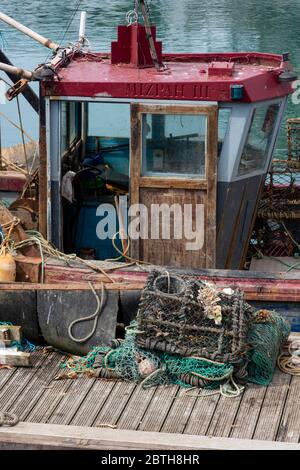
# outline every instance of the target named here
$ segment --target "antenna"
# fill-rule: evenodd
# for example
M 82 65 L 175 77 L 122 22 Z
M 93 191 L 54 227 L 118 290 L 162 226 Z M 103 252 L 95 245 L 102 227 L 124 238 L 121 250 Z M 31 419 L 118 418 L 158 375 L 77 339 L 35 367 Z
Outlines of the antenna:
M 79 35 L 79 42 L 82 44 L 84 44 L 86 40 L 85 34 L 86 28 L 86 18 L 87 14 L 86 11 L 82 11 L 81 14 L 80 22 Z

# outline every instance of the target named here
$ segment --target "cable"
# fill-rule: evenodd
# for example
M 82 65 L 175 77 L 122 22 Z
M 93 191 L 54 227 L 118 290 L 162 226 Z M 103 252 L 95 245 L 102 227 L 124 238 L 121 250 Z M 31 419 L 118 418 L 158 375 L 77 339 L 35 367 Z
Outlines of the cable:
M 58 42 L 58 43 L 60 46 L 60 48 L 62 44 L 65 39 L 66 36 L 77 13 L 79 9 L 81 2 L 81 0 L 78 0 L 72 15 L 61 38 Z M 46 63 L 47 63 L 51 55 L 51 51 L 46 57 L 45 62 Z

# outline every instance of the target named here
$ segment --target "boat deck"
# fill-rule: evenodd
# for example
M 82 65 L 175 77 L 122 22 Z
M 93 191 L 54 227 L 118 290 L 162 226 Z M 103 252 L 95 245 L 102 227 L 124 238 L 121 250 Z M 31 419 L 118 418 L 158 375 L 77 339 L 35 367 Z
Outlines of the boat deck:
M 59 365 L 65 357 L 55 352 L 44 353 L 40 351 L 33 354 L 33 368 L 0 369 L 0 410 L 16 413 L 21 423 L 12 428 L 0 427 L 0 448 L 53 448 L 57 447 L 119 449 L 132 448 L 153 449 L 254 448 L 300 448 L 300 409 L 299 405 L 300 387 L 300 377 L 292 377 L 276 371 L 272 384 L 267 387 L 249 386 L 239 398 L 226 398 L 218 394 L 210 396 L 199 396 L 196 389 L 188 391 L 175 386 L 160 386 L 145 390 L 135 384 L 119 381 L 108 381 L 82 376 L 77 379 L 54 380 L 60 371 Z

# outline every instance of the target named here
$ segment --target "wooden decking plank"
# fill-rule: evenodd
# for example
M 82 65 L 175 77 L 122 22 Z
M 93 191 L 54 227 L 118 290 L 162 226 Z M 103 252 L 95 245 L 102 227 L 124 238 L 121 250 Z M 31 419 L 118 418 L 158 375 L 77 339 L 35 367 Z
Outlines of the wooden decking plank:
M 39 352 L 33 353 L 32 362 L 32 368 L 18 368 L 12 376 L 8 382 L 3 388 L 0 393 L 0 409 L 4 411 L 8 409 L 17 399 L 30 382 L 39 369 L 47 359 L 48 354 L 42 354 Z
M 48 422 L 50 418 L 64 397 L 68 390 L 72 386 L 72 381 L 68 379 L 53 381 L 49 384 L 49 388 L 45 388 L 43 393 L 39 400 L 31 411 L 26 418 L 26 422 L 39 423 L 44 423 Z
M 278 432 L 276 438 L 277 441 L 286 442 L 298 442 L 300 435 L 300 408 L 299 404 L 300 390 L 300 376 L 293 376 L 291 381 L 289 390 L 282 417 L 279 425 Z
M 122 429 L 135 430 L 137 429 L 143 417 L 154 394 L 157 387 L 152 387 L 144 390 L 141 386 L 137 386 L 131 396 L 124 410 L 117 423 L 118 428 Z
M 291 376 L 284 374 L 277 369 L 274 375 L 272 383 L 268 386 L 257 423 L 253 439 L 271 441 L 275 440 L 287 395 L 288 393 Z
M 0 427 L 0 449 L 57 449 L 114 450 L 194 450 L 198 451 L 206 450 L 300 450 L 300 445 L 295 443 L 289 443 L 233 439 L 186 435 L 135 431 L 116 429 L 97 429 L 89 427 L 54 425 L 35 423 L 22 422 L 14 427 Z M 196 464 L 202 461 L 196 452 Z
M 138 428 L 140 431 L 144 431 L 159 432 L 165 421 L 167 415 L 177 395 L 179 388 L 177 385 L 165 386 L 161 385 L 156 389 L 151 401 L 141 422 Z
M 54 353 L 49 355 L 49 356 L 34 376 L 28 386 L 23 392 L 21 396 L 18 398 L 17 402 L 12 405 L 9 410 L 17 415 L 21 421 L 25 421 L 27 416 L 42 395 L 45 389 L 44 387 L 49 386 L 52 380 L 58 373 L 59 369 L 59 365 L 65 356 Z
M 207 431 L 207 436 L 226 437 L 230 435 L 236 414 L 240 405 L 241 400 L 241 396 L 234 398 L 229 398 L 222 396 L 220 396 L 216 407 L 213 413 L 211 421 L 209 427 Z
M 0 369 L 0 390 L 2 389 L 12 376 L 15 372 L 18 369 L 15 367 L 10 368 L 12 369 L 8 369 L 6 368 Z
M 198 397 L 195 405 L 193 409 L 184 432 L 185 434 L 200 435 L 206 435 L 215 410 L 217 406 L 220 396 L 219 394 L 214 394 L 216 395 Z M 197 395 L 197 389 L 193 392 Z M 189 393 L 192 394 L 192 391 Z
M 125 382 L 121 381 L 116 383 L 108 399 L 98 414 L 93 424 L 93 426 L 109 425 L 114 426 L 116 425 L 136 386 L 136 384 L 129 382 Z
M 91 426 L 104 405 L 106 401 L 112 392 L 116 382 L 111 381 L 99 380 L 95 380 L 95 381 L 92 387 L 89 391 L 84 401 L 74 416 L 70 424 L 78 426 Z
M 189 389 L 180 389 L 178 394 L 168 414 L 161 430 L 161 432 L 168 433 L 177 433 L 179 434 L 184 432 L 185 428 L 197 399 L 195 396 L 189 396 L 187 392 Z
M 229 436 L 234 438 L 245 439 L 252 439 L 260 413 L 261 408 L 264 400 L 267 388 L 266 386 L 261 386 L 252 384 L 248 386 L 243 394 L 241 402 Z
M 88 377 L 84 375 L 80 375 L 80 376 L 73 380 L 70 387 L 66 390 L 65 394 L 60 402 L 58 406 L 54 411 L 48 422 L 55 424 L 69 424 L 80 407 L 86 396 L 93 385 L 95 379 Z

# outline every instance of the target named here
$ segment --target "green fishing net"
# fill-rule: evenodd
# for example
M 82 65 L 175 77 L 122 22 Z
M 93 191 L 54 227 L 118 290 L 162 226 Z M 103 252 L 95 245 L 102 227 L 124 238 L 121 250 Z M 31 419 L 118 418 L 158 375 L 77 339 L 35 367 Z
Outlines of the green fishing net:
M 254 317 L 254 321 L 248 333 L 248 341 L 252 348 L 249 352 L 248 377 L 248 381 L 254 383 L 262 385 L 267 385 L 271 382 L 279 353 L 283 345 L 287 340 L 291 330 L 289 323 L 282 317 L 274 311 L 261 310 L 255 313 Z
M 290 332 L 290 325 L 277 313 L 265 310 L 256 311 L 244 301 L 242 292 L 230 289 L 220 290 L 206 283 L 172 276 L 156 271 L 150 275 L 142 297 L 137 318 L 127 327 L 124 340 L 114 340 L 111 348 L 94 348 L 87 357 L 66 362 L 63 367 L 79 372 L 91 369 L 97 377 L 109 379 L 119 379 L 141 383 L 144 388 L 164 384 L 175 384 L 185 387 L 198 387 L 204 389 L 231 389 L 229 395 L 236 396 L 247 382 L 268 385 L 272 379 L 278 355 Z
M 157 385 L 168 384 L 176 384 L 186 387 L 197 386 L 203 388 L 213 389 L 228 381 L 233 374 L 233 368 L 230 364 L 225 364 L 200 358 L 189 358 L 156 351 L 152 351 L 141 348 L 136 344 L 137 322 L 133 321 L 126 329 L 126 335 L 124 340 L 118 342 L 116 348 L 107 348 L 95 347 L 86 357 L 69 360 L 62 365 L 62 368 L 71 370 L 76 373 L 80 373 L 89 370 L 93 370 L 97 372 L 97 376 L 102 378 L 113 379 L 117 378 L 138 383 L 142 383 L 145 388 Z

